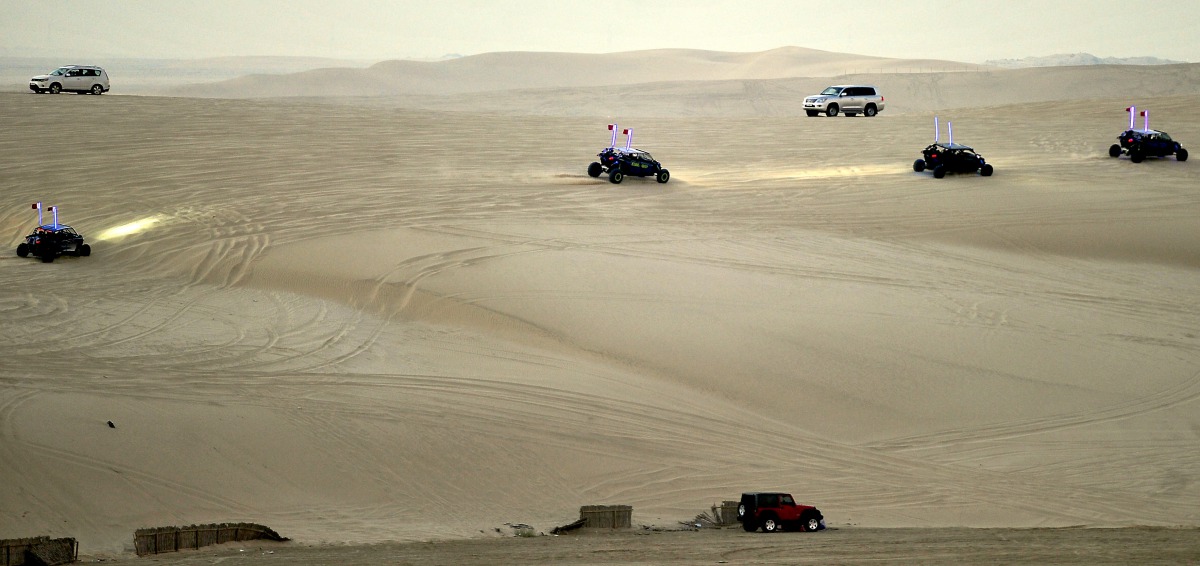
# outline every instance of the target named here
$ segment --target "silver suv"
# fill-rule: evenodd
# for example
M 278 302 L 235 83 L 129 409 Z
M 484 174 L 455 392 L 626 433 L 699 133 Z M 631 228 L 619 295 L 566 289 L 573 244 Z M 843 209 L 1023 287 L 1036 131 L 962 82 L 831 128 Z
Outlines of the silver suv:
M 35 76 L 30 79 L 29 88 L 36 93 L 48 92 L 54 94 L 64 91 L 99 95 L 109 91 L 110 87 L 109 77 L 105 70 L 97 66 L 77 65 L 68 65 L 57 69 L 46 75 Z
M 860 113 L 871 118 L 885 109 L 884 97 L 880 95 L 874 86 L 854 85 L 835 85 L 825 89 L 818 95 L 806 97 L 804 101 L 804 107 L 808 117 L 814 117 L 823 112 L 828 116 L 832 117 L 841 112 L 848 116 L 854 116 Z

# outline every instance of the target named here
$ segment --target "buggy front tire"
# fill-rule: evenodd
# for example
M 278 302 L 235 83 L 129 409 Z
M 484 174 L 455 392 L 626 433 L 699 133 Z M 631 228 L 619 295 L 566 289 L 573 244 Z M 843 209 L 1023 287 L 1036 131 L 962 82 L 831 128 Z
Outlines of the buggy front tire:
M 938 179 L 944 178 L 946 174 L 946 167 L 943 165 L 939 165 L 933 169 L 933 176 Z
M 1144 160 L 1145 156 L 1140 150 L 1131 150 L 1129 156 L 1130 154 L 1130 160 L 1134 163 L 1139 163 Z
M 27 243 L 20 243 L 16 249 L 16 254 L 20 257 L 24 258 L 28 256 L 30 252 L 29 247 Z
M 839 112 L 839 108 L 837 104 L 831 104 L 827 107 L 826 114 L 829 117 L 833 117 L 837 116 Z
M 41 261 L 44 263 L 49 263 L 54 261 L 56 255 L 55 252 L 48 250 L 43 250 L 40 256 Z
M 616 184 L 620 184 L 624 178 L 624 174 L 618 169 L 615 168 L 610 171 L 609 175 L 609 179 L 611 183 Z
M 1108 153 L 1110 157 L 1116 158 L 1121 155 L 1121 148 L 1119 144 L 1114 144 L 1110 146 Z
M 923 172 L 926 168 L 926 162 L 922 159 L 916 159 L 913 164 L 913 170 L 918 173 Z
M 595 178 L 601 175 L 603 169 L 601 164 L 597 162 L 592 162 L 588 167 L 587 171 L 589 176 Z
M 91 249 L 89 244 L 81 244 L 76 250 L 76 256 L 86 257 L 91 255 Z
M 670 180 L 670 175 L 669 171 L 665 169 L 660 169 L 656 175 L 656 179 L 658 183 L 666 183 Z
M 1185 148 L 1180 148 L 1176 153 L 1176 157 L 1177 161 L 1181 161 L 1182 162 L 1187 161 L 1188 157 L 1188 152 Z
M 993 173 L 993 166 L 990 164 L 984 164 L 980 170 L 980 174 L 985 177 L 990 177 Z

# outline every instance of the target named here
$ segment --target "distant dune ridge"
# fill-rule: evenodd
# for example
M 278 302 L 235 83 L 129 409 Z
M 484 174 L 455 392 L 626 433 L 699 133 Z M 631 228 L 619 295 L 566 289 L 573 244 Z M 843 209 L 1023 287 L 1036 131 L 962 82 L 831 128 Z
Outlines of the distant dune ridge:
M 1095 65 L 1157 65 L 1182 64 L 1188 62 L 1151 57 L 1098 57 L 1089 53 L 1071 53 L 1045 56 L 1037 56 L 1013 59 L 998 59 L 985 61 L 985 65 L 1007 68 L 1044 67 Z

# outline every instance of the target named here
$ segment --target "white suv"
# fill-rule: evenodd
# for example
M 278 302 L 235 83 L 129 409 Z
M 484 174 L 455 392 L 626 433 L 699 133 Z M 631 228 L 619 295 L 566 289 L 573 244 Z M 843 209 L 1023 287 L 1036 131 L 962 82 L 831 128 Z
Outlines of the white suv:
M 874 86 L 852 85 L 835 85 L 825 89 L 818 95 L 806 97 L 804 101 L 804 109 L 809 117 L 814 117 L 821 113 L 831 117 L 836 116 L 840 111 L 847 116 L 854 116 L 860 113 L 871 118 L 885 109 L 884 97 L 880 95 Z
M 29 88 L 36 93 L 48 92 L 54 94 L 64 91 L 100 95 L 110 90 L 109 76 L 102 68 L 94 66 L 78 65 L 68 65 L 57 69 L 46 75 L 35 76 L 30 79 Z

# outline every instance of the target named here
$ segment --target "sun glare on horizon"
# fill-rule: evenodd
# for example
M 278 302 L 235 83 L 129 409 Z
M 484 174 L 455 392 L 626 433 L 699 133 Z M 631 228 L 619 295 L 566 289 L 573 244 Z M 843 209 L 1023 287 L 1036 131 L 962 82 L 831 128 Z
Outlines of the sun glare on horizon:
M 150 217 L 141 219 L 105 230 L 95 239 L 102 241 L 118 239 L 147 230 L 162 220 L 162 215 L 157 215 Z

